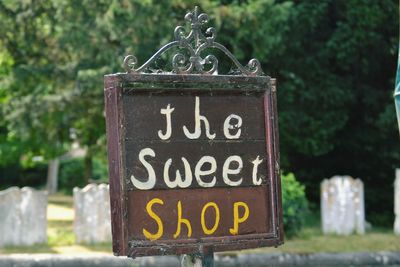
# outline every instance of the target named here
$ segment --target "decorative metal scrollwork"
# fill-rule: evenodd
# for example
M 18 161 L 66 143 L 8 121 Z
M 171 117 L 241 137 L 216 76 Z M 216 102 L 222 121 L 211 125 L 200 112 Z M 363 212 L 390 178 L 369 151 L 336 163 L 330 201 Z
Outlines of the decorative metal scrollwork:
M 238 69 L 236 73 L 244 75 L 257 76 L 263 74 L 260 63 L 257 59 L 251 59 L 246 66 L 241 65 L 231 52 L 223 45 L 215 41 L 216 35 L 216 30 L 212 27 L 207 28 L 203 35 L 201 27 L 208 22 L 208 15 L 204 13 L 199 14 L 197 5 L 193 12 L 188 12 L 185 16 L 185 20 L 190 23 L 191 31 L 186 36 L 184 27 L 180 26 L 176 26 L 174 33 L 175 40 L 163 46 L 150 58 L 141 66 L 136 69 L 137 59 L 134 55 L 129 55 L 125 57 L 123 66 L 128 73 L 141 73 L 150 72 L 150 65 L 156 61 L 162 54 L 174 47 L 181 49 L 172 56 L 172 72 L 180 74 L 190 74 L 194 73 L 201 74 L 213 74 L 217 72 L 218 68 L 218 59 L 213 55 L 208 55 L 203 58 L 201 55 L 204 50 L 208 48 L 214 48 L 218 49 L 227 55 Z

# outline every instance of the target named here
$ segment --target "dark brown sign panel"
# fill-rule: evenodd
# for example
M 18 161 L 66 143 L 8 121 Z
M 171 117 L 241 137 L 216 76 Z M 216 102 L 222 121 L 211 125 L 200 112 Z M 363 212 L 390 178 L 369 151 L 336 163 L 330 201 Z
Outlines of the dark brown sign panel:
M 138 256 L 193 253 L 202 253 L 204 248 L 211 247 L 215 251 L 221 251 L 279 245 L 283 243 L 283 233 L 281 207 L 275 80 L 265 76 L 247 76 L 148 74 L 127 73 L 105 76 L 105 90 L 112 219 L 113 250 L 116 255 Z

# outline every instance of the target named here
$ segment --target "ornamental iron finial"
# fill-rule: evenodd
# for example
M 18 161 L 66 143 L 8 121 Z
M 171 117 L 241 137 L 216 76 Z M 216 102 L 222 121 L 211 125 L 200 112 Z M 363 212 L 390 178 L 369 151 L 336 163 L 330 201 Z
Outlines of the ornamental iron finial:
M 197 5 L 193 12 L 188 12 L 185 16 L 185 20 L 190 23 L 191 31 L 186 36 L 184 26 L 177 26 L 174 31 L 175 40 L 163 46 L 150 58 L 141 66 L 136 69 L 137 60 L 135 56 L 131 55 L 126 56 L 124 60 L 124 68 L 129 73 L 151 73 L 149 66 L 168 50 L 174 47 L 180 49 L 172 56 L 172 72 L 180 74 L 215 74 L 218 70 L 218 59 L 213 55 L 208 55 L 202 58 L 201 53 L 208 48 L 215 48 L 225 53 L 233 62 L 237 68 L 240 75 L 258 76 L 263 74 L 260 63 L 257 59 L 251 59 L 246 66 L 241 65 L 231 52 L 223 45 L 215 41 L 216 35 L 216 30 L 212 27 L 207 28 L 204 35 L 200 28 L 208 22 L 209 18 L 207 14 L 203 13 L 199 14 Z M 211 66 L 206 69 L 205 66 Z

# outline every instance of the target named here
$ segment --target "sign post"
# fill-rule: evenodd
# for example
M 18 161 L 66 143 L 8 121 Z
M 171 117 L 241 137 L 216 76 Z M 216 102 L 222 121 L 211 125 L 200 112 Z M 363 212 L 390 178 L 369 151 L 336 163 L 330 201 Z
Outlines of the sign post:
M 183 254 L 200 254 L 204 266 L 212 266 L 213 252 L 270 246 L 277 246 L 283 243 L 283 235 L 276 100 L 276 80 L 263 75 L 259 62 L 253 58 L 247 66 L 242 66 L 222 44 L 215 42 L 216 34 L 214 28 L 208 28 L 203 35 L 201 28 L 209 19 L 205 13 L 198 14 L 197 7 L 194 12 L 189 12 L 184 18 L 190 23 L 191 31 L 185 36 L 185 29 L 180 26 L 175 29 L 175 40 L 165 45 L 141 66 L 136 68 L 137 59 L 133 56 L 127 56 L 124 61 L 125 73 L 105 75 L 105 93 L 113 246 L 113 254 L 133 257 L 154 255 Z M 232 60 L 235 70 L 233 75 L 218 75 L 218 59 L 213 55 L 207 54 L 213 49 L 221 51 Z M 151 65 L 167 52 L 174 52 L 170 70 L 155 70 Z

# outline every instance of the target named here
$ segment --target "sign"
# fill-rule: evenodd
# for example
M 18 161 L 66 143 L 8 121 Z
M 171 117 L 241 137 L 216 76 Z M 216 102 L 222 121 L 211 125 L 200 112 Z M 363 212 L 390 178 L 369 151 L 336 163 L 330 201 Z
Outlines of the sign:
M 197 65 L 193 56 L 191 62 L 182 66 L 173 61 L 174 73 L 147 73 L 143 71 L 149 62 L 136 70 L 127 63 L 134 57 L 128 56 L 124 62 L 128 73 L 105 75 L 105 93 L 112 220 L 113 250 L 116 255 L 127 255 L 131 257 L 154 255 L 202 253 L 205 248 L 220 251 L 280 245 L 283 239 L 279 169 L 279 158 L 275 80 L 267 76 L 257 76 L 260 69 L 254 61 L 249 68 L 238 65 L 242 75 L 211 75 L 216 69 L 215 59 L 205 61 L 199 55 Z M 186 37 L 178 34 L 177 46 L 182 47 L 193 38 L 190 34 Z M 198 15 L 197 11 L 191 13 L 193 29 L 205 14 Z M 217 43 L 202 40 L 205 44 L 215 47 Z M 213 64 L 209 71 L 204 70 L 204 64 Z

